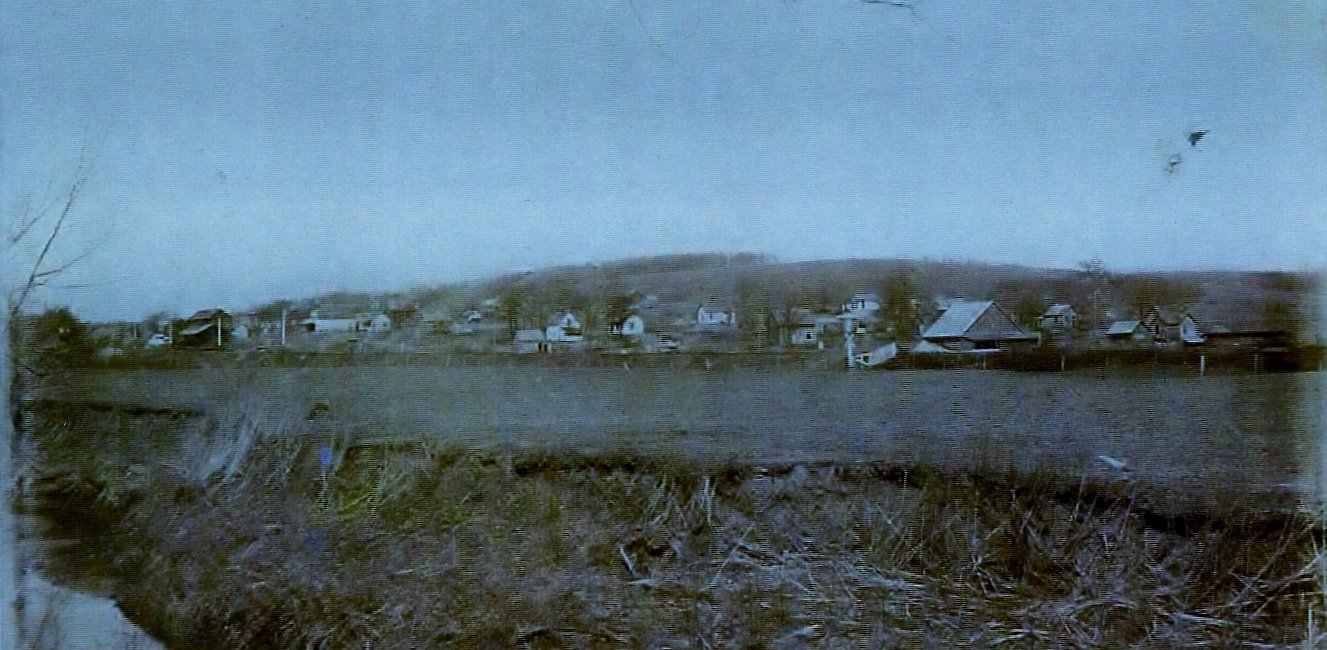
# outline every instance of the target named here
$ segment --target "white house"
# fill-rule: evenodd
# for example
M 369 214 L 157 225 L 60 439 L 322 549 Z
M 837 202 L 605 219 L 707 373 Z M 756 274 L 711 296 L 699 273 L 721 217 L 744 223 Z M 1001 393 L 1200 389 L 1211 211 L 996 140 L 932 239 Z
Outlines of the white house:
M 371 332 L 383 332 L 390 331 L 391 327 L 391 319 L 385 314 L 379 313 L 377 314 L 368 314 L 356 316 L 358 321 L 357 330 Z
M 736 311 L 712 310 L 702 305 L 697 308 L 696 321 L 697 325 L 704 327 L 721 326 L 736 326 Z
M 853 296 L 851 300 L 842 306 L 843 313 L 862 313 L 864 314 L 876 312 L 881 308 L 882 303 L 880 298 L 876 294 L 870 293 L 858 293 Z
M 574 314 L 567 312 L 561 316 L 556 324 L 547 326 L 545 330 L 545 336 L 548 342 L 558 342 L 575 343 L 583 340 L 583 331 L 581 323 Z
M 641 337 L 645 332 L 645 324 L 643 318 L 637 315 L 632 315 L 622 320 L 614 323 L 610 327 L 610 333 L 616 335 L 627 337 Z

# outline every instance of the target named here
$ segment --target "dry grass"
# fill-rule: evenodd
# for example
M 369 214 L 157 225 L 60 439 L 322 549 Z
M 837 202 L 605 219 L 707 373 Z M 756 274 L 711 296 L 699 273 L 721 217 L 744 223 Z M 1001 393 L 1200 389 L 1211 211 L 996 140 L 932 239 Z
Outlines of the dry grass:
M 261 427 L 193 449 L 167 448 L 181 426 L 207 432 L 208 423 L 135 422 L 133 440 L 125 440 L 122 416 L 105 413 L 42 428 L 42 467 L 64 469 L 57 493 L 102 494 L 81 504 L 112 512 L 125 541 L 117 556 L 128 579 L 118 599 L 139 623 L 179 647 L 832 647 L 1316 647 L 1326 639 L 1322 620 L 1327 576 L 1320 519 L 1248 508 L 1213 513 L 1159 513 L 1136 487 L 1085 480 L 1067 491 L 1061 477 L 1029 473 L 967 474 L 914 465 L 724 462 L 701 464 L 659 453 L 462 450 L 434 441 L 353 442 L 364 439 L 333 426 L 267 437 Z M 144 453 L 227 459 L 203 464 L 209 472 L 178 471 L 168 463 L 125 469 Z
M 1136 480 L 1189 500 L 1179 508 L 1217 508 L 1226 492 L 1237 499 L 1314 470 L 1302 466 L 1322 416 L 1305 408 L 1324 400 L 1316 374 L 1241 375 L 1206 378 L 1066 375 L 967 371 L 940 372 L 842 373 L 742 370 L 714 372 L 625 369 L 359 367 L 355 368 L 234 368 L 200 371 L 92 373 L 75 381 L 63 398 L 170 407 L 191 407 L 223 421 L 247 418 L 285 424 L 302 422 L 314 403 L 328 404 L 328 416 L 298 431 L 339 430 L 368 439 L 425 439 L 431 444 L 501 453 L 514 448 L 541 448 L 558 455 L 594 453 L 629 448 L 646 457 L 673 457 L 699 466 L 736 459 L 747 464 L 821 461 L 857 462 L 888 458 L 911 464 L 990 473 L 1059 471 L 1075 486 L 1081 474 L 1104 480 L 1116 472 L 1096 459 L 1101 455 L 1128 460 Z

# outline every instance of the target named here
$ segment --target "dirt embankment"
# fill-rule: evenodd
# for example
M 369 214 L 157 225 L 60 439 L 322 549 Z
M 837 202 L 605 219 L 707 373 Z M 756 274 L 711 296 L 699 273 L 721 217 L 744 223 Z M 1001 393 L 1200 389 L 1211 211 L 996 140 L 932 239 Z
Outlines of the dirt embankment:
M 1325 583 L 1321 524 L 1294 513 L 1277 514 L 1236 504 L 1219 512 L 1160 512 L 1127 483 L 1077 483 L 1028 474 L 989 477 L 883 463 L 697 464 L 654 455 L 466 452 L 423 441 L 360 446 L 330 432 L 264 437 L 260 427 L 180 413 L 128 413 L 49 404 L 29 414 L 41 490 L 73 511 L 95 513 L 115 532 L 115 560 L 125 577 L 116 598 L 133 619 L 173 647 L 659 647 L 949 646 L 1094 647 L 1262 643 L 1318 645 Z

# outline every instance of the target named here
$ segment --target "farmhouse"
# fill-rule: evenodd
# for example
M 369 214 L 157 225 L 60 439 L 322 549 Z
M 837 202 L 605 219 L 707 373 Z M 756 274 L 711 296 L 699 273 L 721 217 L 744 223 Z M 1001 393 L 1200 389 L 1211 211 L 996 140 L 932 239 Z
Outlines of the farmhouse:
M 638 315 L 631 315 L 622 320 L 616 321 L 610 324 L 610 334 L 618 336 L 633 338 L 642 336 L 645 332 L 645 324 L 643 319 Z
M 699 305 L 696 314 L 696 324 L 702 328 L 709 327 L 729 327 L 736 326 L 737 317 L 736 312 L 731 310 L 711 309 L 703 305 Z
M 924 341 L 947 350 L 964 352 L 971 351 L 1003 350 L 1034 345 L 1039 337 L 1020 328 L 1012 317 L 992 301 L 953 300 L 940 316 L 923 334 Z
M 581 323 L 575 315 L 567 312 L 560 317 L 556 324 L 550 325 L 545 328 L 545 337 L 548 342 L 562 342 L 571 343 L 583 341 L 583 331 Z
M 1141 318 L 1142 325 L 1152 336 L 1157 342 L 1182 342 L 1186 344 L 1197 344 L 1203 342 L 1203 337 L 1191 315 L 1186 312 L 1177 312 L 1157 306 L 1152 306 Z
M 1039 319 L 1040 327 L 1046 331 L 1055 332 L 1070 330 L 1077 328 L 1079 316 L 1070 304 L 1058 303 L 1049 307 Z

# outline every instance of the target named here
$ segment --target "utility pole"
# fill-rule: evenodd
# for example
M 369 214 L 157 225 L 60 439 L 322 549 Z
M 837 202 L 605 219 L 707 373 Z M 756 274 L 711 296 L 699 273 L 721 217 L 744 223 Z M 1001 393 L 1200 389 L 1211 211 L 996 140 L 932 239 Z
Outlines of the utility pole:
M 286 344 L 286 332 L 287 310 L 284 306 L 281 313 L 280 332 L 280 343 L 283 348 Z
M 846 364 L 849 371 L 855 367 L 855 340 L 854 342 L 855 327 L 854 316 L 850 314 L 844 314 L 839 317 L 844 322 L 845 343 Z

